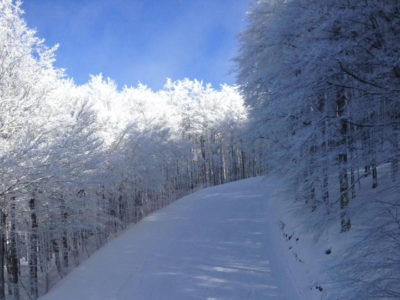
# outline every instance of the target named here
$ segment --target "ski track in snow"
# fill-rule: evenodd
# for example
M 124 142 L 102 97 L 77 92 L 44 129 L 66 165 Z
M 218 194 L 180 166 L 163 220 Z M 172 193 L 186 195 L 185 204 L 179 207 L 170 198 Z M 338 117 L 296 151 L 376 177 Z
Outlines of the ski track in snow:
M 99 250 L 55 286 L 42 300 L 103 300 L 204 299 L 212 300 L 223 299 L 300 299 L 292 283 L 287 267 L 278 252 L 270 233 L 272 225 L 268 217 L 269 193 L 268 183 L 259 178 L 245 180 L 205 189 L 180 199 L 167 207 L 145 218 Z

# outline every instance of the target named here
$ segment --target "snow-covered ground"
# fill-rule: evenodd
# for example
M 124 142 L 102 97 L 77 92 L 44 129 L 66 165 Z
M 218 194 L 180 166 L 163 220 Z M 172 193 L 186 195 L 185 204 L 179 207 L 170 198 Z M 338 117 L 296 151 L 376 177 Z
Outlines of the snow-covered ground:
M 275 197 L 276 183 L 260 178 L 254 178 L 242 181 L 205 189 L 185 197 L 145 219 L 131 228 L 97 252 L 72 272 L 41 299 L 45 300 L 82 299 L 104 300 L 123 299 L 175 299 L 311 299 L 301 280 L 300 272 L 287 256 L 290 255 L 281 234 L 278 224 L 278 220 L 271 209 Z

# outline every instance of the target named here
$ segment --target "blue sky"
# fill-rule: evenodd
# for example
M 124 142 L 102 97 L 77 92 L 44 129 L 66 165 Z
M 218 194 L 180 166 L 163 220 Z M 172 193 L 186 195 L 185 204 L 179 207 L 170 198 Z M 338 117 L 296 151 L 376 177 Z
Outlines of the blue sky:
M 97 74 L 101 72 L 104 76 L 113 78 L 121 88 L 124 85 L 136 85 L 139 81 L 155 89 L 162 87 L 167 76 L 173 79 L 196 78 L 217 86 L 221 83 L 235 83 L 235 76 L 232 72 L 233 66 L 231 59 L 235 56 L 237 49 L 236 35 L 246 26 L 245 16 L 250 0 L 24 0 L 25 17 L 29 26 L 37 29 L 39 36 L 46 39 L 46 44 L 50 46 L 59 43 L 56 66 L 65 68 L 69 76 L 74 78 L 78 85 L 87 82 L 90 74 Z

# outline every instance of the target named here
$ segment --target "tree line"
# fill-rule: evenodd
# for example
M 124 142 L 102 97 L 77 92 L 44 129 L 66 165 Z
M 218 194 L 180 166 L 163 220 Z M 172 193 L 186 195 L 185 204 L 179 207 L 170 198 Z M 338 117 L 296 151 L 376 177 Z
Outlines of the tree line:
M 224 85 L 217 91 L 210 85 L 194 80 L 168 81 L 160 91 L 154 91 L 143 85 L 119 89 L 114 82 L 99 75 L 93 76 L 87 84 L 78 86 L 54 65 L 56 47 L 49 48 L 24 21 L 20 1 L 0 0 L 0 259 L 0 299 L 35 299 L 111 238 L 131 224 L 185 194 L 202 187 L 219 184 L 261 174 L 266 166 L 260 151 L 246 147 L 242 132 L 247 121 L 248 109 L 236 87 Z
M 293 190 L 293 196 L 315 228 L 324 227 L 327 219 L 337 220 L 344 239 L 353 226 L 353 220 L 364 211 L 351 208 L 364 200 L 357 198 L 359 184 L 367 182 L 371 189 L 378 189 L 382 175 L 390 173 L 391 182 L 381 193 L 380 199 L 374 200 L 376 212 L 369 221 L 369 230 L 367 242 L 360 243 L 352 250 L 356 257 L 342 263 L 343 271 L 335 280 L 341 288 L 348 292 L 345 299 L 400 298 L 400 283 L 399 262 L 400 246 L 398 239 L 400 233 L 398 211 L 400 204 L 398 196 L 399 179 L 400 71 L 400 2 L 393 0 L 281 0 L 273 1 L 261 0 L 253 3 L 248 16 L 249 26 L 239 37 L 241 47 L 237 58 L 238 80 L 247 105 L 251 106 L 250 114 L 252 141 L 266 140 L 267 158 L 273 170 L 285 175 L 287 185 Z M 362 257 L 368 257 L 368 261 L 362 261 Z M 372 203 L 364 203 L 364 208 Z

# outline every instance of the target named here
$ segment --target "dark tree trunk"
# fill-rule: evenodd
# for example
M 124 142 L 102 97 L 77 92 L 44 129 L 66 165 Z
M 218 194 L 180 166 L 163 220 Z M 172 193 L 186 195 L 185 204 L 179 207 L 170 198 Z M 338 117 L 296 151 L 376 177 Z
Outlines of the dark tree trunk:
M 63 264 L 64 270 L 68 270 L 69 264 L 69 253 L 68 234 L 67 229 L 68 215 L 65 200 L 63 196 L 61 196 L 61 217 L 63 229 L 64 229 L 62 235 L 62 250 Z
M 16 221 L 16 205 L 15 201 L 17 200 L 13 196 L 11 200 L 10 211 L 10 230 L 9 245 L 7 253 L 7 262 L 8 260 L 7 266 L 9 278 L 9 286 L 10 284 L 9 292 L 13 297 L 14 300 L 19 300 L 19 265 L 17 249 L 17 244 Z
M 0 300 L 5 300 L 5 276 L 4 272 L 5 256 L 6 255 L 5 250 L 5 241 L 6 237 L 5 233 L 6 223 L 6 215 L 3 207 L 0 211 Z M 4 202 L 3 205 L 4 207 Z
M 31 212 L 31 224 L 30 247 L 29 263 L 30 283 L 30 287 L 31 299 L 38 299 L 38 260 L 37 256 L 38 244 L 38 226 L 36 213 L 35 200 L 36 199 L 32 198 L 29 203 L 30 208 Z
M 348 166 L 348 156 L 347 152 L 348 140 L 348 120 L 344 117 L 346 104 L 346 97 L 343 90 L 338 92 L 336 104 L 337 104 L 337 114 L 339 118 L 340 122 L 340 128 L 339 132 L 340 138 L 338 147 L 339 147 L 338 159 L 339 167 L 339 176 L 340 198 L 341 220 L 341 231 L 344 232 L 348 231 L 351 227 L 351 221 L 347 211 L 349 207 L 350 203 L 349 193 Z

